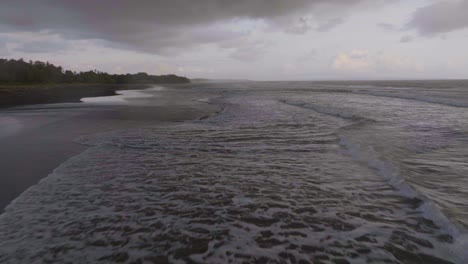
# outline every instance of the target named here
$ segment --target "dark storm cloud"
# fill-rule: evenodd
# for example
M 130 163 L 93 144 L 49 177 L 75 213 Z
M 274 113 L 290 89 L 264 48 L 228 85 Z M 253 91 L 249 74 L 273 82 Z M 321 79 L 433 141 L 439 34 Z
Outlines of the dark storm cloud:
M 335 18 L 324 22 L 324 23 L 319 24 L 318 28 L 317 26 L 317 31 L 321 32 L 325 32 L 329 31 L 334 28 L 344 23 L 346 21 L 342 18 Z
M 409 35 L 406 35 L 404 36 L 400 39 L 401 44 L 402 43 L 408 43 L 413 41 L 413 37 Z
M 12 32 L 23 31 L 41 31 L 59 34 L 69 39 L 101 39 L 116 46 L 143 51 L 160 53 L 204 43 L 213 43 L 231 40 L 239 35 L 219 25 L 222 23 L 244 18 L 268 21 L 282 20 L 289 16 L 298 16 L 309 13 L 318 5 L 327 5 L 337 9 L 344 9 L 369 0 L 228 0 L 141 0 L 137 1 L 123 0 L 34 0 L 0 0 L 1 5 L 0 14 L 0 30 Z M 331 21 L 325 21 L 321 29 L 326 30 L 342 22 L 341 17 Z
M 67 49 L 69 46 L 69 44 L 65 42 L 51 41 L 34 41 L 30 42 L 22 43 L 13 50 L 23 52 L 30 53 L 40 53 L 55 52 Z
M 6 47 L 6 42 L 0 39 L 0 56 L 6 55 L 8 54 L 7 45 Z
M 412 19 L 408 25 L 408 28 L 412 28 L 417 29 L 420 34 L 428 36 L 449 32 L 461 29 L 468 27 L 468 0 L 457 0 L 455 1 L 445 1 L 437 2 L 431 5 L 418 9 L 414 14 Z
M 396 31 L 396 26 L 392 24 L 388 23 L 378 23 L 377 26 L 386 31 Z

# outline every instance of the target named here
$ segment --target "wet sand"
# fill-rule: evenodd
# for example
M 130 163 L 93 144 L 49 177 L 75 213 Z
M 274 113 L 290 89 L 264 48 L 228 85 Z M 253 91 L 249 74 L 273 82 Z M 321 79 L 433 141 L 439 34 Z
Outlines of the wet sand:
M 129 100 L 130 105 L 68 104 L 56 104 L 31 106 L 5 109 L 0 112 L 0 125 L 4 126 L 0 134 L 0 213 L 13 200 L 29 187 L 35 184 L 48 175 L 64 161 L 84 151 L 87 147 L 74 142 L 76 138 L 80 136 L 119 129 L 161 124 L 167 122 L 177 122 L 202 118 L 220 110 L 215 105 L 187 102 L 173 94 L 167 92 L 162 96 L 145 98 L 143 106 L 136 99 Z M 1 123 L 2 118 L 16 122 Z

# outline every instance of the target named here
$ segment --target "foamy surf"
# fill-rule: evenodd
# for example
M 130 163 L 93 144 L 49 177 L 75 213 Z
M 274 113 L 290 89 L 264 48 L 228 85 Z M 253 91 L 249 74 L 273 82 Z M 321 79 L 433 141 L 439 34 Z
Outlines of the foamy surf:
M 353 111 L 334 109 L 308 103 L 298 103 L 283 101 L 285 103 L 312 110 L 322 114 L 328 115 L 352 121 L 353 122 L 340 128 L 338 134 L 340 139 L 340 143 L 346 150 L 349 155 L 373 168 L 404 196 L 422 200 L 418 208 L 423 214 L 427 218 L 432 220 L 457 240 L 456 244 L 452 248 L 454 255 L 463 256 L 463 259 L 468 259 L 468 254 L 465 249 L 468 247 L 468 238 L 467 231 L 465 227 L 448 219 L 441 211 L 439 207 L 423 194 L 415 190 L 405 179 L 397 167 L 393 165 L 391 160 L 388 160 L 375 150 L 368 138 L 360 138 L 360 135 L 365 133 L 366 126 L 376 126 L 375 121 L 356 115 Z M 358 135 L 357 138 L 352 135 Z
M 468 103 L 466 101 L 468 98 L 460 100 L 460 98 L 449 98 L 430 96 L 426 95 L 422 95 L 403 93 L 398 94 L 392 93 L 379 92 L 367 91 L 360 91 L 356 94 L 362 94 L 375 96 L 382 97 L 397 98 L 402 99 L 413 100 L 422 102 L 433 103 L 450 106 L 461 107 L 468 107 Z
M 148 92 L 155 91 L 162 91 L 164 88 L 160 86 L 154 86 L 148 89 L 140 90 L 125 90 L 117 91 L 117 95 L 112 96 L 90 97 L 81 99 L 81 102 L 89 104 L 105 104 L 112 105 L 127 104 L 131 103 L 131 99 L 149 98 L 155 95 Z
M 463 259 L 468 259 L 468 253 L 465 248 L 468 248 L 468 237 L 466 228 L 462 225 L 455 223 L 447 218 L 436 204 L 424 195 L 418 192 L 406 181 L 397 168 L 392 165 L 390 161 L 386 161 L 382 158 L 370 147 L 359 143 L 353 142 L 352 138 L 342 135 L 340 138 L 340 143 L 348 152 L 352 157 L 367 164 L 378 172 L 382 176 L 404 196 L 421 200 L 418 210 L 420 210 L 427 219 L 430 219 L 453 237 L 456 242 L 450 246 L 450 251 L 452 251 L 454 255 L 461 256 L 460 261 Z

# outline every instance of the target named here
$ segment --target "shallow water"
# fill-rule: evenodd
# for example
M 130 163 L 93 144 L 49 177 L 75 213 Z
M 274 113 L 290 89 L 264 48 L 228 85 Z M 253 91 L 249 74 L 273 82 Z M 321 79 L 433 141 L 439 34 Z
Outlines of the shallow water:
M 468 213 L 468 110 L 463 106 L 468 90 L 459 87 L 458 83 L 445 85 L 446 94 L 438 83 L 416 84 L 411 88 L 370 83 L 265 83 L 245 82 L 241 83 L 209 83 L 193 84 L 183 89 L 173 90 L 187 95 L 188 101 L 216 103 L 224 108 L 222 112 L 202 120 L 161 126 L 148 126 L 77 138 L 80 143 L 89 146 L 88 150 L 64 163 L 49 176 L 17 198 L 0 217 L 0 262 L 101 262 L 174 263 L 436 263 L 466 263 Z

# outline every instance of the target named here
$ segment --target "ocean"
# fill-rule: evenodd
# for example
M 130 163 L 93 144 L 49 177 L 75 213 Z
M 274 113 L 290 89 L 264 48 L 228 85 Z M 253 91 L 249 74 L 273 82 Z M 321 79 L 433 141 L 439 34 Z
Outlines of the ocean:
M 154 263 L 468 263 L 468 81 L 290 82 L 203 82 L 146 91 L 146 96 L 129 98 L 133 103 L 148 105 L 163 92 L 184 96 L 184 104 L 215 104 L 222 110 L 198 120 L 153 125 L 150 119 L 136 127 L 82 136 L 75 140 L 88 149 L 62 164 L 40 182 L 27 190 L 11 203 L 0 216 L 0 263 L 78 263 L 101 262 Z

